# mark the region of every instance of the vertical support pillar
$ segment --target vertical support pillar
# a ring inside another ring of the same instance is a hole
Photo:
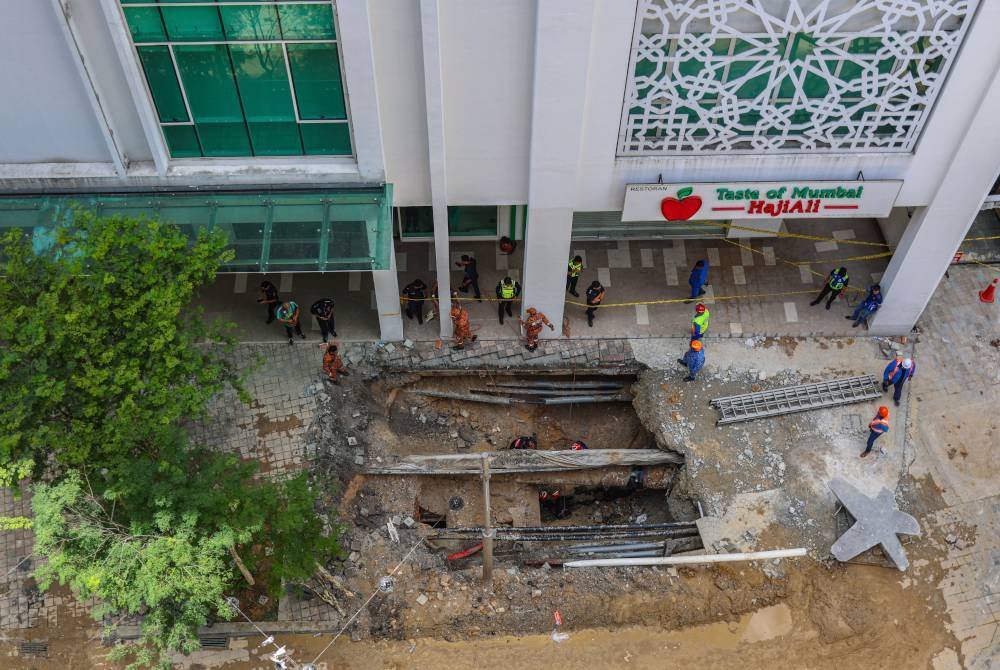
[[[389,270],[372,271],[372,274],[379,320],[380,336],[381,341],[400,341],[404,339],[396,264],[394,251],[389,253],[390,265]]]
[[[493,563],[493,550],[494,532],[491,526],[490,476],[489,453],[484,453],[481,460],[482,470],[481,476],[482,480],[484,516],[483,529],[483,583],[488,584],[492,583]]]
[[[350,115],[359,172],[363,180],[379,182],[385,181],[384,156],[376,81],[369,12],[369,0],[338,0],[336,7],[339,25],[338,38],[341,42],[344,56],[344,73],[350,108]]]
[[[556,327],[556,331],[543,330],[543,337],[559,337],[563,318],[567,264],[570,254],[572,225],[587,88],[587,81],[595,0],[537,0],[531,138],[529,162],[528,225],[525,237],[522,318],[527,307],[535,307],[544,313]]]
[[[1000,173],[1000,124],[996,124],[996,111],[1000,106],[1000,71],[994,66],[992,78],[975,108],[977,110],[950,160],[945,176],[929,204],[917,210],[907,226],[881,281],[884,297],[883,305],[870,322],[870,333],[883,335],[897,335],[909,333],[922,313],[967,233],[986,196]]]
[[[438,0],[420,0],[421,26],[429,159],[429,168],[434,229],[435,266],[441,313],[438,320],[441,338],[449,338],[452,334],[452,323],[449,317],[451,306],[450,273],[451,269],[447,207],[448,203],[445,149],[443,84],[441,64],[441,42]]]

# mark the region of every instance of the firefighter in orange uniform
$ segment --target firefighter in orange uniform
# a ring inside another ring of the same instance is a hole
[[[454,343],[452,348],[458,350],[464,349],[466,342],[474,342],[478,337],[471,332],[468,310],[460,306],[457,302],[453,302],[450,314],[453,322],[453,329]]]
[[[539,336],[544,325],[547,325],[550,329],[554,331],[554,327],[543,313],[532,307],[527,309],[527,319],[519,319],[519,323],[525,327],[526,343],[526,348],[530,351],[537,349]]]
[[[340,375],[349,376],[349,373],[338,351],[338,347],[334,343],[330,343],[326,348],[323,358],[323,370],[332,382],[339,385],[338,376]]]

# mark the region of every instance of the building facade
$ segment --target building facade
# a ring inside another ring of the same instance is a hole
[[[1000,105],[1000,44],[993,27],[1000,24],[1000,3],[974,0],[239,0],[0,0],[5,17],[0,50],[8,65],[0,75],[6,98],[0,108],[0,225],[36,230],[76,201],[106,212],[152,213],[186,226],[224,227],[238,253],[230,272],[370,272],[383,340],[403,338],[393,245],[432,245],[440,294],[447,297],[455,241],[522,238],[524,303],[539,307],[557,324],[563,315],[565,265],[574,241],[779,235],[793,225],[799,233],[828,234],[829,223],[842,215],[874,219],[894,251],[881,281],[887,300],[870,325],[876,334],[906,333],[914,326],[1000,172],[1000,127],[992,119]]]

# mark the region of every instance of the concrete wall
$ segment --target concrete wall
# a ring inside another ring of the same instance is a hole
[[[394,184],[394,202],[403,206],[431,204],[428,145],[420,23],[420,3],[415,0],[371,0],[370,6],[377,86],[379,95],[387,180]]]
[[[112,161],[99,125],[92,111],[84,83],[79,76],[53,5],[46,0],[0,0],[0,61],[5,64],[0,70],[0,91],[4,92],[0,106],[0,163],[99,163]]]

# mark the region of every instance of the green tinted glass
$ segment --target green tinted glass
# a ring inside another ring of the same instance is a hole
[[[350,131],[347,123],[313,123],[311,124],[300,124],[299,128],[302,137],[305,155],[351,155]]]
[[[227,47],[223,45],[180,45],[175,48],[175,57],[205,156],[234,156],[249,155],[250,148],[239,98],[230,64]]]
[[[210,41],[223,40],[224,37],[218,11],[215,7],[162,7],[163,18],[170,41]]]
[[[163,126],[163,131],[171,156],[175,158],[202,157],[202,152],[196,134],[194,126],[186,125],[180,126]]]
[[[124,9],[125,16],[130,32],[135,43],[150,42],[159,42],[166,41],[166,35],[158,8],[137,7]]]
[[[306,120],[314,120],[347,119],[337,49],[335,44],[289,44],[287,47],[300,118]]]
[[[138,52],[157,111],[159,120],[163,122],[183,122],[189,120],[170,56],[168,47],[164,46],[138,47]]]
[[[251,45],[230,45],[230,51],[233,66],[253,149],[255,155],[302,155],[302,148],[293,108],[291,94],[282,47],[277,44],[255,44]]]
[[[280,17],[282,34],[285,40],[314,39],[336,39],[333,16],[330,5],[278,5],[278,10]]]
[[[226,37],[230,41],[267,41],[280,39],[279,35],[277,14],[274,7],[269,5],[243,5],[241,6],[223,6],[219,8]]]

